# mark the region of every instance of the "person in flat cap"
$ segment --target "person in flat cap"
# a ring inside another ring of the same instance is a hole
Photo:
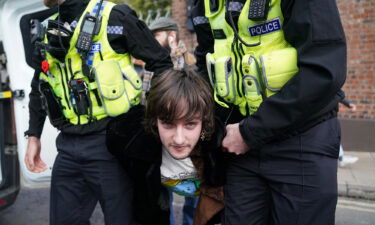
[[[172,60],[174,69],[179,70],[188,67],[194,67],[196,62],[194,55],[188,52],[185,45],[183,41],[179,39],[179,31],[177,23],[174,19],[167,17],[159,17],[152,21],[149,27],[155,38],[159,43],[159,44],[170,52],[170,56]],[[145,98],[146,94],[150,88],[151,82],[152,76],[153,78],[153,73],[144,69],[141,73],[141,75],[143,82],[143,86],[142,103],[145,104]]]
[[[174,69],[181,69],[186,66],[190,66],[195,64],[195,59],[193,55],[188,53],[185,45],[183,41],[179,39],[178,25],[177,25],[176,21],[171,18],[167,17],[159,17],[152,22],[149,27],[157,41],[159,42],[161,46],[169,50],[174,65]]]
[[[149,29],[152,31],[156,31],[160,30],[165,31],[178,31],[178,26],[176,22],[176,21],[171,18],[167,17],[160,17],[156,19],[150,24]]]

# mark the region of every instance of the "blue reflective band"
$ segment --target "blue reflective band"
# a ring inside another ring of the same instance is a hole
[[[123,26],[108,26],[107,29],[107,34],[116,34],[120,35],[123,34]]]
[[[86,63],[88,66],[92,66],[93,65],[94,53],[92,53],[90,52],[87,57]]]
[[[101,51],[101,43],[97,42],[93,43],[92,43],[90,51],[90,53],[93,53]]]
[[[209,22],[208,18],[201,16],[197,16],[199,17],[194,17],[193,20],[193,24],[196,25],[204,24],[208,24]]]
[[[264,22],[264,23],[253,26],[251,26],[248,28],[251,35],[252,36],[257,36],[281,30],[281,23],[279,18],[277,18],[272,20]]]
[[[71,28],[75,29],[78,23],[76,20],[73,20],[71,24],[70,25]]]
[[[88,55],[87,56],[86,60],[86,64],[91,67],[93,64],[95,53],[101,51],[101,43],[95,42],[96,43],[92,43],[91,48]],[[91,13],[91,15],[95,16],[98,10],[99,10],[99,6],[100,2],[97,2],[94,8]],[[99,21],[104,9],[107,3],[108,2],[104,1],[100,9],[99,14]],[[100,23],[99,24],[100,26]]]
[[[96,42],[92,44],[91,47],[90,51],[87,58],[86,63],[87,65],[91,66],[93,65],[94,55],[95,57],[94,53],[101,51],[101,43]]]
[[[244,5],[243,3],[239,2],[229,2],[228,12],[229,11],[241,12]]]
[[[97,12],[99,7],[100,2],[97,2],[95,6],[91,13],[91,15],[94,15],[92,16],[96,15]],[[107,3],[107,2],[104,1],[102,4],[102,6],[101,6],[99,14],[99,19],[101,16],[101,14],[104,8]]]

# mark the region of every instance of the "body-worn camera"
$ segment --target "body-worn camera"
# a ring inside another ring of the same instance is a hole
[[[85,81],[81,79],[76,79],[78,80],[70,80],[69,82],[69,86],[72,92],[71,91],[70,99],[73,107],[77,115],[87,115],[90,104],[89,95],[87,85]]]

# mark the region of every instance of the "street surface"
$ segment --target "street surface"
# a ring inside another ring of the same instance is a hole
[[[361,200],[357,199],[343,198],[339,198],[337,206],[336,215],[336,225],[375,225],[375,201]]]
[[[21,190],[14,205],[0,212],[0,225],[48,225],[49,188],[43,188],[39,189],[25,189]],[[336,225],[375,225],[375,201],[345,198],[339,198],[336,216]],[[104,225],[102,214],[99,205],[93,214],[91,221],[91,225]],[[181,198],[175,197],[176,201],[175,208],[180,210],[183,203]],[[180,225],[181,217],[181,213],[176,211],[176,221],[180,222],[176,225]]]

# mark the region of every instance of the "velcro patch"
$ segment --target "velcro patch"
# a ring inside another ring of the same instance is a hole
[[[251,26],[248,28],[251,35],[252,36],[257,36],[281,30],[281,23],[279,18],[277,18],[272,20],[264,22],[264,23],[253,26]]]
[[[226,36],[224,30],[220,29],[214,29],[213,32],[214,39],[226,39]]]

